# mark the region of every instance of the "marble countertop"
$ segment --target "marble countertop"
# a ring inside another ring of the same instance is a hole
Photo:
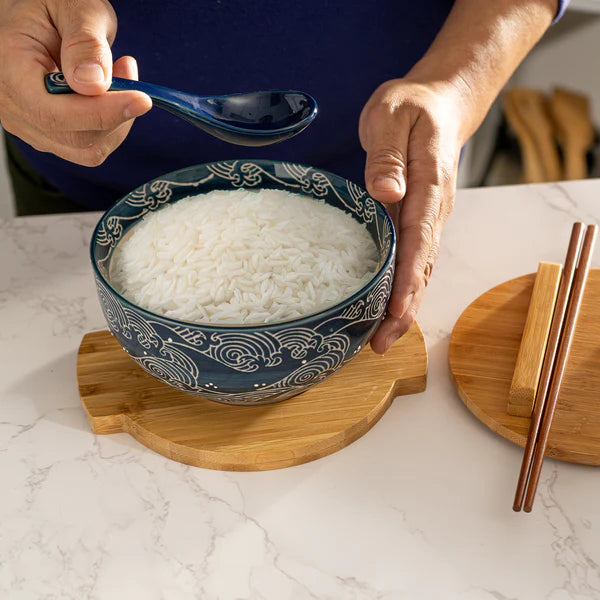
[[[24,218],[0,222],[0,596],[5,600],[111,599],[418,600],[422,599],[481,600],[600,598],[600,473],[596,468],[546,460],[533,513],[527,515],[510,510],[523,451],[484,427],[463,405],[452,387],[447,365],[448,336],[461,311],[478,295],[502,281],[537,269],[538,260],[563,261],[572,221],[600,222],[600,180],[562,184],[459,190],[455,210],[445,229],[440,256],[419,316],[431,359],[426,393],[397,398],[378,424],[361,439],[333,455],[294,468],[256,473],[217,472],[186,466],[157,455],[126,434],[99,436],[92,434],[79,401],[75,376],[76,349],[84,333],[106,327],[95,294],[87,246],[98,214]],[[600,266],[598,251],[592,265]]]

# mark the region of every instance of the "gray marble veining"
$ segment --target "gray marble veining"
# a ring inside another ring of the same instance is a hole
[[[159,456],[124,434],[96,436],[91,433],[77,395],[74,358],[83,333],[104,327],[92,280],[87,245],[98,214],[27,218],[0,222],[0,474],[0,599],[19,600],[91,599],[196,600],[282,599],[357,600],[556,600],[600,598],[600,480],[597,469],[547,460],[532,515],[512,513],[511,504],[522,451],[485,428],[464,408],[451,386],[447,365],[447,344],[455,320],[474,298],[496,283],[535,270],[540,259],[562,262],[573,219],[600,220],[600,180],[548,185],[462,190],[443,236],[440,255],[419,318],[429,347],[430,365],[427,392],[397,399],[379,423],[361,439],[334,455],[297,467],[261,473],[226,473],[188,467]]]

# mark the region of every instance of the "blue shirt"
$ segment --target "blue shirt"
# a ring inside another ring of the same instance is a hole
[[[136,120],[127,139],[101,166],[90,168],[69,163],[50,154],[39,152],[17,139],[17,144],[30,164],[52,184],[85,209],[105,209],[131,189],[161,174],[197,163],[225,159],[265,157],[304,163],[330,170],[362,185],[365,155],[358,140],[358,121],[361,110],[376,87],[386,80],[403,76],[426,51],[451,10],[452,0],[380,0],[376,2],[321,0],[286,2],[280,0],[214,0],[209,2],[112,0],[119,21],[112,57],[131,55],[137,58],[141,80],[200,94],[221,94],[273,88],[304,90],[317,99],[320,114],[302,134],[279,144],[260,148],[234,146],[218,140],[157,107]],[[561,1],[560,12],[567,1]]]

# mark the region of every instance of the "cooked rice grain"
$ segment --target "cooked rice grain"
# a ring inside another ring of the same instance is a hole
[[[311,198],[278,190],[251,191],[241,189],[226,191],[217,190],[207,194],[189,197],[146,215],[118,245],[111,260],[111,282],[120,293],[135,304],[155,313],[184,321],[209,324],[261,324],[285,321],[313,314],[336,304],[356,292],[373,277],[377,269],[377,249],[366,228],[340,209]]]

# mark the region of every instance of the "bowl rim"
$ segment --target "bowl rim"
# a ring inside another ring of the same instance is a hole
[[[153,312],[134,303],[121,294],[101,273],[94,256],[94,250],[100,228],[111,211],[124,202],[131,194],[147,185],[199,167],[209,166],[227,162],[227,159],[191,165],[163,174],[141,184],[120,198],[102,214],[93,231],[89,246],[89,251],[94,275],[126,306],[154,321],[161,321],[170,326],[177,326],[200,329],[213,332],[242,330],[246,332],[257,330],[261,331],[305,325],[317,319],[324,319],[352,304],[376,285],[383,277],[395,260],[397,240],[395,226],[387,209],[382,203],[372,198],[376,204],[376,210],[380,209],[390,228],[391,234],[391,240],[389,252],[382,265],[371,279],[352,295],[334,305],[317,312],[297,318],[269,323],[257,324],[214,324],[189,321],[173,318]],[[302,163],[271,159],[262,159],[244,158],[236,161],[270,165],[277,164],[290,164],[317,170],[329,177],[351,183],[368,194],[364,188],[339,175],[323,169]],[[252,189],[266,189],[261,186]],[[300,194],[313,198],[310,194]]]

